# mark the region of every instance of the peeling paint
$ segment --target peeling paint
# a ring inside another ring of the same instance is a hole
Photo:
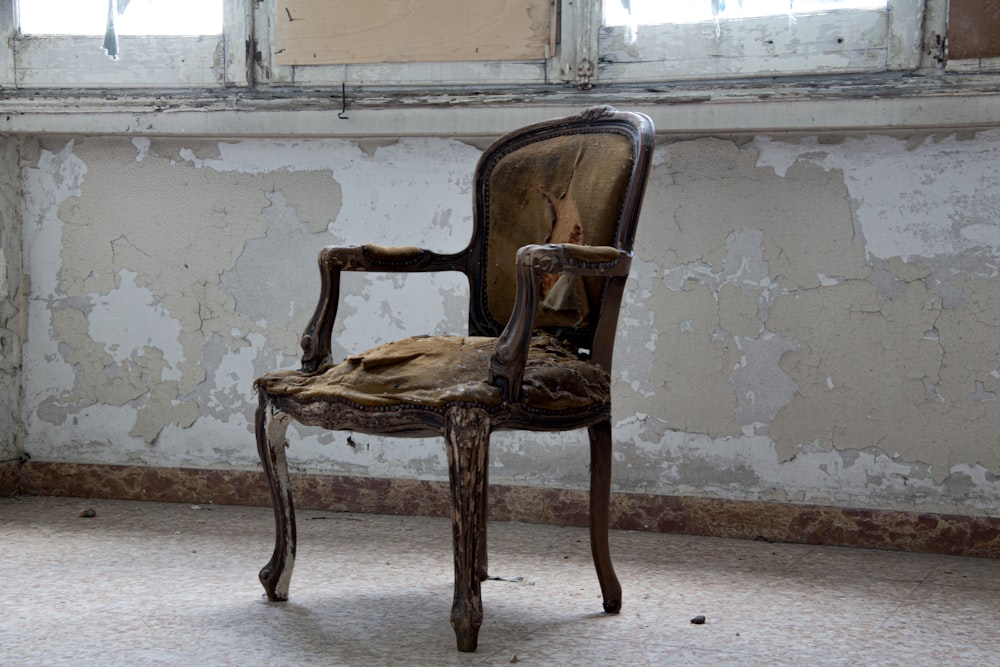
[[[148,346],[161,352],[167,365],[159,378],[150,378],[151,382],[180,379],[180,364],[184,361],[183,351],[179,343],[181,323],[170,316],[148,289],[136,287],[135,281],[137,274],[122,268],[119,273],[119,285],[104,296],[98,298],[90,309],[87,317],[89,337],[96,342],[104,344],[104,351],[112,357],[115,363],[121,364],[138,355]]]
[[[867,251],[871,256],[884,259],[899,257],[905,262],[921,258],[952,257],[966,251],[974,252],[977,262],[965,269],[980,277],[994,277],[1000,252],[1000,238],[995,223],[996,211],[1000,209],[1000,194],[995,186],[1000,177],[1000,129],[977,133],[975,140],[963,139],[955,135],[936,140],[930,136],[915,146],[903,139],[881,136],[847,139],[836,145],[825,145],[822,151],[804,153],[802,145],[777,142],[765,137],[758,138],[753,144],[759,151],[758,165],[772,167],[778,175],[784,175],[796,166],[807,163],[842,172],[849,194],[857,204],[857,218]],[[808,139],[803,143],[816,145],[815,139]]]
[[[468,217],[452,216],[453,209],[467,209],[471,165],[479,155],[456,142],[429,139],[395,142],[367,152],[346,141],[220,143],[207,141],[90,139],[44,144],[36,166],[25,170],[25,212],[34,281],[31,329],[38,344],[30,348],[32,366],[27,374],[29,443],[35,458],[78,458],[85,461],[199,465],[254,465],[255,452],[247,447],[252,411],[250,385],[256,374],[297,363],[298,335],[312,311],[318,291],[317,253],[324,244],[361,238],[386,243],[421,243],[444,249],[461,237]],[[389,323],[399,332],[465,330],[467,289],[450,276],[422,285],[413,282],[408,300],[398,278],[371,275],[345,282],[344,323],[351,332],[338,342],[371,344],[370,332]],[[441,153],[437,168],[416,169],[430,147]],[[385,188],[374,186],[372,159],[387,161],[378,173],[389,178]],[[329,438],[318,438],[300,449],[321,461],[328,453],[308,452]],[[436,310],[419,305],[427,293],[441,294]],[[392,182],[392,172],[420,175],[417,182]],[[453,191],[451,195],[429,200],[426,191]],[[239,372],[219,373],[238,359]],[[340,177],[352,187],[347,203]]]
[[[678,140],[657,146],[624,304],[614,364],[615,486],[622,491],[1000,515],[1000,450],[993,444],[1000,411],[1000,274],[1000,237],[994,217],[1000,203],[1000,129],[960,136],[841,136]],[[37,150],[21,145],[21,231],[31,293],[19,285],[8,236],[0,244],[0,390],[19,376],[7,354],[24,339],[10,323],[17,298],[27,299],[23,374],[26,452],[41,460],[173,466],[254,468],[252,379],[265,371],[297,365],[298,339],[318,295],[317,251],[329,243],[415,244],[447,252],[465,247],[471,224],[471,176],[484,142],[441,138],[252,140],[230,141],[98,137],[42,140]],[[400,336],[465,332],[468,289],[460,275],[345,274],[333,353],[338,356]],[[441,441],[384,439],[291,426],[289,464],[294,471],[436,479],[447,478]],[[585,434],[498,433],[491,450],[492,479],[513,484],[584,487],[588,484]],[[9,148],[2,163],[17,171]]]
[[[23,455],[22,397],[21,384],[23,368],[22,347],[27,337],[25,292],[22,271],[22,222],[20,216],[20,193],[19,162],[26,151],[25,141],[3,136],[0,140],[0,251],[0,462],[15,460]]]
[[[929,511],[960,514],[977,513],[995,515],[1000,481],[983,466],[959,464],[945,480],[936,481],[926,464],[909,462],[873,447],[858,449],[827,449],[815,443],[806,443],[792,460],[779,461],[768,436],[758,435],[718,438],[666,429],[662,422],[651,416],[630,416],[616,423],[616,467],[628,466],[629,488],[644,492],[667,492],[672,494],[855,507],[860,503],[857,489],[863,488],[868,506],[907,511]],[[647,438],[655,431],[660,437]]]
[[[733,373],[732,384],[737,400],[736,420],[742,426],[770,423],[781,409],[793,401],[798,388],[794,380],[780,368],[780,361],[785,352],[799,351],[799,344],[780,335],[769,331],[756,338],[733,337],[737,347],[743,354]]]
[[[816,137],[781,143],[762,136],[743,146],[709,138],[658,148],[663,167],[654,172],[644,209],[657,211],[657,222],[640,224],[639,256],[652,267],[639,275],[663,275],[659,284],[645,278],[626,300],[624,318],[637,323],[649,312],[657,335],[652,359],[633,344],[622,356],[619,373],[630,381],[619,385],[617,414],[655,414],[672,433],[706,436],[705,447],[717,448],[734,438],[763,437],[766,446],[742,479],[752,489],[759,479],[771,479],[785,500],[816,498],[813,478],[798,484],[768,466],[799,467],[805,452],[832,457],[860,449],[918,469],[934,490],[935,503],[947,497],[947,482],[965,462],[994,471],[1000,463],[988,425],[994,418],[998,362],[987,334],[1000,312],[994,302],[992,232],[978,221],[986,207],[996,211],[1000,135],[991,131],[971,140],[920,141],[913,145],[883,136],[820,143]],[[677,475],[683,493],[697,493],[690,480],[714,478],[706,469]],[[842,482],[845,488],[884,484],[874,476]],[[977,497],[989,498],[995,487],[989,484]],[[649,368],[641,384],[631,374]],[[913,196],[919,184],[922,189],[919,206]],[[906,488],[896,498],[905,504]]]

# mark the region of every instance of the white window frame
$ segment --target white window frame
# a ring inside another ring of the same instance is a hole
[[[947,72],[958,73],[993,72],[1000,71],[1000,57],[991,57],[987,58],[948,59],[945,68]]]
[[[278,2],[253,0],[224,0],[224,33],[219,37],[121,37],[124,62],[107,59],[94,37],[19,35],[16,29],[16,0],[0,0],[0,32],[13,47],[0,53],[0,75],[6,88],[133,88],[146,89],[256,87],[317,87],[346,85],[351,87],[536,86],[571,83],[586,89],[594,84],[665,82],[690,79],[736,78],[783,75],[859,73],[917,69],[921,60],[923,0],[891,0],[889,10],[847,10],[835,13],[839,32],[845,36],[840,44],[829,35],[830,15],[800,15],[793,27],[784,16],[721,23],[717,38],[715,22],[640,27],[635,42],[629,44],[625,28],[601,26],[602,0],[552,0],[561,3],[558,27],[561,37],[553,52],[538,60],[514,61],[278,66],[274,52]],[[810,54],[799,55],[804,41]]]
[[[886,52],[887,67],[913,68],[919,77],[891,72],[810,76],[671,81],[660,75],[653,84],[612,79],[607,66],[598,64],[601,0],[561,0],[560,41],[548,59],[524,63],[460,63],[322,67],[276,67],[274,61],[275,0],[225,0],[224,81],[214,77],[155,85],[146,80],[127,86],[114,82],[88,87],[67,78],[64,85],[18,80],[14,0],[0,0],[0,32],[9,48],[0,48],[0,135],[87,134],[139,136],[297,137],[383,137],[428,136],[494,137],[515,126],[577,112],[585,104],[608,103],[650,114],[661,135],[713,134],[739,132],[833,132],[1000,127],[1000,73],[988,63],[968,63],[969,71],[953,77],[943,38],[947,33],[948,0],[895,0],[911,7],[909,25],[897,20],[892,30],[927,48],[899,47],[899,40],[891,40]],[[597,86],[590,94],[576,89]]]
[[[923,0],[891,0],[889,9],[843,10],[821,15],[799,14],[793,27],[786,16],[746,19],[741,22],[722,22],[718,39],[714,22],[641,27],[636,42],[626,46],[625,28],[601,26],[602,0],[557,0],[561,2],[559,25],[561,39],[548,58],[531,61],[517,61],[280,66],[274,60],[276,3],[263,3],[254,8],[258,43],[271,46],[258,49],[259,83],[278,85],[317,86],[339,85],[358,86],[520,85],[573,83],[585,89],[599,83],[637,83],[700,79],[881,72],[916,69],[921,63]],[[832,15],[843,41],[828,38]],[[656,54],[648,57],[623,58],[625,51]],[[798,54],[804,41],[808,45],[809,55]]]
[[[249,81],[246,57],[247,36],[251,27],[249,0],[224,0],[224,32],[217,36],[119,36],[122,60],[114,61],[103,52],[101,36],[43,35],[23,35],[18,32],[17,0],[0,0],[0,35],[10,47],[0,54],[0,76],[5,87],[28,89],[72,88],[199,89],[247,85]]]
[[[602,26],[597,40],[598,80],[602,82],[658,82],[673,80],[735,78],[880,72],[917,69],[921,60],[923,0],[889,0],[889,8],[840,10],[818,13],[793,14],[794,22],[784,15],[691,23],[640,26],[633,39],[624,26]]]

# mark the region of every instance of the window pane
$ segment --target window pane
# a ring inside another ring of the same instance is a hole
[[[688,23],[726,19],[813,13],[842,9],[860,9],[885,8],[888,0],[669,0],[604,0],[604,25],[618,26],[678,23]]]
[[[118,35],[149,35],[153,36],[190,35],[217,35],[223,32],[223,0],[116,0],[112,0],[120,6],[124,5],[123,11],[116,19],[115,25]],[[50,34],[103,35],[108,27],[109,0],[19,0],[19,29],[24,34]]]

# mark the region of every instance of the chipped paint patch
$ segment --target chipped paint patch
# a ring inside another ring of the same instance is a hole
[[[786,175],[795,165],[812,164],[843,173],[844,181],[856,206],[858,228],[864,236],[866,249],[871,256],[884,259],[900,257],[904,262],[919,258],[954,257],[969,252],[979,257],[974,265],[960,267],[982,277],[997,276],[997,261],[1000,257],[1000,239],[995,222],[996,211],[1000,209],[1000,192],[995,185],[1000,179],[1000,130],[977,133],[974,141],[953,135],[937,140],[931,137],[914,146],[908,140],[882,136],[849,138],[839,144],[819,145],[816,139],[808,139],[799,144],[783,143],[761,136],[752,143],[759,152],[758,166],[771,166],[779,175]]]
[[[1000,243],[992,218],[1000,185],[1000,130],[930,141],[877,136],[838,140],[757,138],[746,143],[706,138],[658,145],[623,308],[614,366],[616,487],[622,490],[887,508],[997,513],[999,451],[993,445],[1000,397],[1000,290],[995,282]],[[471,174],[482,147],[448,139],[235,141],[87,138],[68,142],[48,139],[24,171],[23,237],[31,278],[25,377],[28,451],[39,460],[254,469],[252,377],[297,363],[298,339],[319,291],[315,255],[323,244],[371,242],[459,250],[469,238]],[[465,331],[467,287],[459,276],[345,275],[334,352],[337,356],[389,339],[417,333],[460,333]],[[447,477],[441,441],[381,439],[292,426],[288,461],[293,471],[435,479]],[[586,435],[499,433],[490,454],[496,482],[543,486],[587,486]]]
[[[981,465],[955,464],[944,479],[936,480],[927,464],[909,461],[876,448],[835,450],[825,448],[816,443],[805,443],[793,459],[781,462],[775,455],[772,442],[765,434],[720,438],[669,430],[663,422],[649,415],[629,416],[616,423],[616,468],[620,477],[628,477],[629,485],[648,493],[831,505],[845,507],[859,507],[859,489],[863,489],[868,506],[905,511],[930,511],[960,514],[972,512],[996,515],[996,499],[1000,493],[1000,478]]]
[[[785,500],[868,502],[923,503],[913,480],[921,479],[931,503],[948,503],[949,485],[965,464],[996,471],[1000,464],[989,426],[996,417],[1000,358],[988,338],[1000,324],[994,273],[993,227],[982,223],[983,207],[998,211],[1000,133],[989,131],[968,142],[953,138],[911,144],[884,136],[822,144],[816,138],[781,143],[761,136],[743,147],[713,138],[678,143],[657,150],[662,161],[651,177],[636,249],[642,264],[625,304],[624,321],[642,323],[647,315],[655,352],[644,359],[639,345],[631,344],[616,363],[617,415],[647,415],[633,426],[698,442],[699,446],[724,451],[736,441],[753,442],[751,458],[734,467],[734,484],[773,489]],[[698,470],[660,472],[640,483],[703,494],[690,481],[717,478],[723,466],[706,453]],[[854,451],[871,452],[871,461],[890,461],[900,472],[888,491],[874,466],[846,475],[836,461]],[[804,462],[837,472],[837,489],[803,469]],[[663,434],[660,449],[638,434],[645,455],[666,456]],[[970,492],[982,500],[995,491],[991,481]],[[625,455],[630,475],[636,474],[638,459]],[[797,484],[787,469],[808,480]],[[643,328],[626,339],[642,340]]]
[[[479,152],[450,140],[407,140],[364,151],[348,141],[236,142],[99,138],[44,143],[35,166],[25,168],[25,247],[32,260],[30,371],[27,375],[28,446],[35,459],[162,465],[254,467],[252,378],[262,373],[297,364],[298,337],[314,306],[320,283],[315,258],[322,245],[359,239],[391,244],[418,243],[445,250],[468,237],[470,174]],[[465,330],[467,288],[452,275],[404,286],[399,280],[372,274],[345,281],[341,345],[371,344],[372,330],[406,334]],[[321,470],[338,467],[388,476],[442,465],[437,451],[380,441],[362,452],[329,446],[337,438],[306,431],[293,456],[293,467]],[[439,156],[426,168],[427,155]],[[375,185],[385,175],[385,187]]]
[[[794,380],[781,369],[780,360],[785,353],[799,350],[799,344],[779,334],[767,331],[757,338],[734,337],[735,344],[743,354],[733,373],[732,384],[737,400],[736,420],[742,426],[770,423],[781,409],[793,400],[798,388]]]
[[[131,141],[136,150],[136,155],[135,160],[140,163],[147,155],[152,141],[146,137],[134,137]]]
[[[119,273],[119,285],[107,294],[97,298],[91,307],[87,319],[89,337],[96,342],[104,344],[104,350],[119,364],[141,354],[144,348],[148,346],[160,350],[167,365],[158,379],[153,377],[152,381],[179,379],[183,352],[179,340],[182,325],[175,319],[170,317],[169,312],[160,305],[151,291],[135,286],[136,273],[123,269]]]

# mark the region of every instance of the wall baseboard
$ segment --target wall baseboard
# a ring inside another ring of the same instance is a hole
[[[19,492],[19,486],[20,468],[21,462],[17,460],[0,462],[0,498],[12,496]]]
[[[611,507],[612,528],[770,541],[1000,558],[1000,517],[953,515],[691,497],[613,493]],[[0,491],[5,497],[16,492],[35,495],[257,506],[270,504],[269,494],[261,472],[37,462],[0,464]],[[431,516],[449,516],[450,496],[446,482],[308,474],[292,475],[295,504],[300,509]],[[495,520],[582,526],[587,525],[588,494],[585,490],[544,488],[493,484],[490,491],[490,517]]]

